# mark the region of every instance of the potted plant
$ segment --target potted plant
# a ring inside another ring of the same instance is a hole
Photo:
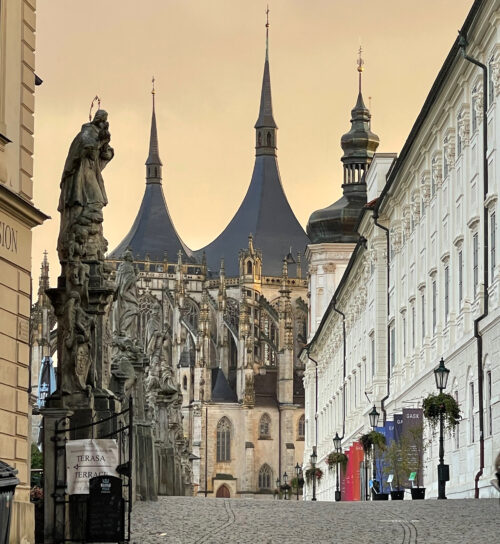
[[[405,434],[405,440],[407,440],[408,448],[408,462],[407,471],[408,475],[414,472],[415,474],[414,482],[416,482],[417,487],[411,487],[411,495],[413,500],[421,500],[425,498],[425,487],[420,487],[423,480],[424,454],[428,446],[429,442],[424,440],[423,433],[423,425],[421,424],[410,428]]]
[[[373,430],[360,436],[360,439],[366,458],[370,458],[373,464],[376,464],[377,452],[382,452],[386,447],[386,439],[384,435],[377,431]],[[380,483],[375,480],[372,483],[372,492],[373,500],[388,500],[389,493],[380,493]]]
[[[403,479],[404,479],[408,469],[408,441],[403,437],[398,441],[392,441],[386,449],[384,458],[388,464],[385,467],[387,473],[392,474],[391,491],[391,500],[404,500],[404,490]]]
[[[340,464],[342,468],[345,468],[348,462],[348,457],[345,453],[339,452],[332,452],[328,455],[327,459],[327,463],[330,470],[331,470],[335,469],[337,464]]]
[[[453,396],[442,392],[438,394],[429,394],[423,401],[423,413],[433,433],[439,423],[441,411],[443,413],[445,430],[451,433],[459,423],[461,418],[461,410],[457,402]]]
[[[312,482],[313,476],[314,473],[316,479],[319,483],[323,475],[323,473],[321,469],[316,467],[315,469],[311,468],[308,468],[305,473],[306,479],[308,483]]]

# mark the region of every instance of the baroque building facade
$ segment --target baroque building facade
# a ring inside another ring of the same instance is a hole
[[[191,453],[195,491],[206,496],[265,497],[272,495],[276,480],[285,472],[293,476],[295,464],[303,458],[304,425],[303,364],[298,357],[307,335],[307,279],[302,276],[301,259],[309,240],[292,211],[284,193],[277,164],[277,127],[273,114],[266,28],[266,53],[259,114],[255,127],[255,166],[247,193],[237,212],[224,231],[210,244],[196,252],[191,251],[178,235],[169,214],[162,187],[162,164],[160,160],[153,90],[153,109],[149,153],[146,163],[146,189],[137,217],[127,236],[108,256],[107,262],[116,268],[127,250],[133,255],[138,276],[139,336],[146,346],[148,321],[153,311],[159,314],[166,356],[173,364],[176,381],[182,395],[183,428]],[[150,364],[145,378],[147,398],[154,369]]]
[[[14,497],[10,535],[10,542],[34,542],[34,511],[30,499],[30,386],[29,324],[31,289],[31,230],[48,218],[33,206],[33,176],[35,63],[36,0],[8,0],[0,3],[0,461],[16,469],[19,481]]]
[[[306,441],[304,461],[307,465],[313,447],[317,447],[318,465],[325,473],[317,489],[318,500],[334,500],[337,482],[333,471],[327,470],[327,459],[335,433],[342,437],[342,448],[357,466],[349,467],[358,488],[351,491],[350,498],[364,498],[364,460],[355,454],[360,434],[369,430],[368,413],[375,404],[385,424],[410,407],[420,408],[424,397],[436,391],[433,372],[442,356],[450,373],[447,390],[459,403],[463,415],[457,430],[445,439],[445,462],[451,466],[447,492],[449,498],[493,496],[494,460],[500,448],[500,349],[499,268],[497,252],[499,171],[496,146],[499,137],[500,55],[500,2],[476,0],[461,30],[467,54],[487,66],[487,84],[485,88],[481,69],[465,59],[460,36],[454,43],[399,156],[376,153],[366,173],[360,179],[366,191],[366,203],[360,207],[355,222],[349,224],[353,238],[339,241],[340,232],[348,223],[335,210],[311,216],[309,232],[318,232],[318,220],[329,227],[324,237],[313,236],[309,247],[311,312],[308,347],[300,354],[305,366]],[[424,426],[429,445],[424,454],[424,482],[428,497],[437,497],[438,439]],[[365,150],[369,148],[370,135],[365,131]],[[346,242],[341,254],[336,245]],[[311,485],[305,493],[311,499]]]

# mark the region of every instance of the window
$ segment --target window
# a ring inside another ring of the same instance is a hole
[[[458,449],[460,446],[460,424],[458,423],[455,428],[454,432],[455,444],[455,449]],[[455,400],[458,404],[459,401],[458,392],[456,389],[454,393]]]
[[[459,157],[461,155],[462,151],[462,140],[460,134],[460,130],[457,130],[457,157]],[[461,126],[460,125],[461,119],[461,114],[459,114],[457,118],[457,127]]]
[[[267,413],[262,415],[260,419],[259,426],[259,438],[270,438],[270,433],[271,421],[270,417]]]
[[[414,351],[415,347],[415,338],[416,320],[416,311],[415,306],[412,306],[412,348]]]
[[[272,144],[272,139],[271,134],[269,131],[267,134],[267,146],[271,146]]]
[[[496,264],[496,216],[494,211],[490,216],[490,265],[490,281],[492,281],[494,277],[494,273]]]
[[[259,472],[258,485],[260,489],[270,489],[272,480],[272,471],[269,465],[263,464]]]
[[[187,376],[184,376],[183,379],[183,389],[186,390],[187,390]]]
[[[403,315],[402,320],[402,326],[403,332],[402,330],[403,340],[403,356],[406,357],[407,353],[407,346],[406,342],[407,330],[406,315]]]
[[[258,146],[261,146],[262,142],[262,135],[260,131],[258,133]]]
[[[372,376],[375,376],[375,343],[374,334],[373,332],[370,338],[371,354],[372,372]]]
[[[478,237],[478,233],[473,234],[473,293],[475,297],[477,293],[479,279],[478,260],[479,256]]]
[[[394,367],[395,363],[395,327],[393,323],[390,327],[390,361],[391,369]]]
[[[432,283],[432,328],[434,334],[436,332],[437,318],[437,291],[436,280],[433,280]]]
[[[298,440],[304,440],[305,434],[305,415],[303,415],[299,418],[298,425]]]
[[[446,156],[443,152],[443,179],[446,179],[448,175],[448,163],[446,157]],[[445,145],[447,142],[448,141],[445,141]]]
[[[447,265],[444,270],[444,299],[445,321],[446,325],[448,323],[449,313],[449,268]]]
[[[460,309],[463,297],[463,253],[461,249],[458,254],[458,293],[459,309]]]
[[[492,406],[492,401],[491,403],[492,395],[492,378],[491,371],[488,371],[486,375],[486,381],[487,403],[488,425],[487,430],[490,437],[493,433]]]
[[[425,334],[426,330],[425,323],[425,295],[422,291],[421,298],[421,324],[422,342],[425,338]]]
[[[252,263],[251,261],[247,261],[247,274],[252,274],[252,272],[253,268]]]
[[[436,168],[437,160],[435,156],[432,160],[432,164],[431,183],[431,198],[435,196],[436,186]]]
[[[217,462],[223,462],[230,461],[231,458],[230,453],[231,427],[230,421],[225,416],[217,423]]]
[[[471,443],[475,442],[475,437],[474,414],[474,383],[470,381],[469,388],[469,396],[470,394],[469,403],[469,411],[468,418],[469,416],[470,439]]]
[[[477,123],[476,104],[477,100],[476,95],[477,91],[477,87],[475,86],[472,91],[471,106],[471,123],[472,133],[476,132],[477,127]]]

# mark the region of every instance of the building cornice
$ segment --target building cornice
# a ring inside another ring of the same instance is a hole
[[[45,220],[50,219],[50,217],[37,208],[31,203],[3,185],[0,184],[0,204],[13,216],[31,229],[36,226],[41,225]]]

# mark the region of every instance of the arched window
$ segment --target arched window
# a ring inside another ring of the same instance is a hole
[[[251,261],[247,261],[247,272],[245,273],[250,274],[252,274],[253,270],[252,262]]]
[[[272,144],[272,137],[270,132],[267,132],[267,146],[271,146]]]
[[[261,146],[262,142],[262,135],[260,131],[258,133],[258,145]]]
[[[187,376],[184,376],[183,379],[183,389],[186,390],[187,390]]]
[[[272,480],[272,470],[268,464],[263,464],[259,472],[259,478],[258,485],[260,489],[270,489]]]
[[[259,426],[259,438],[270,438],[270,435],[271,421],[270,417],[267,413],[262,415],[260,419]]]
[[[231,424],[228,418],[224,417],[219,420],[217,427],[217,462],[221,462],[230,461],[230,451],[231,429]]]
[[[305,416],[304,414],[299,418],[298,425],[298,440],[304,440],[305,434]]]

